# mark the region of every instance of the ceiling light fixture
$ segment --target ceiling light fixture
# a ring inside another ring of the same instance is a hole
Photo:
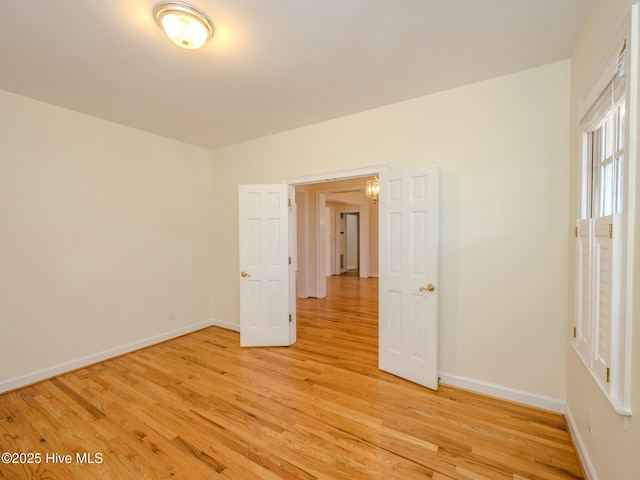
[[[187,49],[197,49],[204,45],[204,43],[212,37],[214,32],[213,25],[211,21],[206,14],[192,6],[181,2],[164,2],[155,6],[153,13],[157,24],[162,27],[166,34],[172,42],[181,47]]]
[[[379,180],[377,176],[375,176],[370,179],[366,181],[365,192],[366,197],[370,199],[375,203],[377,203],[379,196]]]

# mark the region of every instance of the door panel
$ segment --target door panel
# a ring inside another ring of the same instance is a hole
[[[380,176],[380,258],[379,365],[381,369],[433,389],[438,388],[438,289],[438,171],[436,165],[432,164],[405,170],[384,172]]]
[[[240,316],[241,346],[278,346],[291,344],[289,320],[290,293],[289,260],[289,214],[287,185],[239,185],[240,283]]]

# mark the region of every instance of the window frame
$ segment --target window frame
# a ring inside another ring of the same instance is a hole
[[[618,36],[600,68],[597,76],[586,96],[581,97],[579,116],[580,140],[579,145],[580,167],[579,210],[575,229],[576,237],[576,257],[574,334],[571,343],[587,369],[615,410],[621,415],[630,416],[629,331],[628,322],[630,307],[626,297],[631,284],[626,267],[629,213],[625,211],[625,206],[632,210],[627,195],[630,189],[629,160],[629,118],[620,116],[621,108],[624,115],[629,112],[629,82],[625,64],[620,61],[628,54],[629,36],[628,25]],[[598,354],[602,351],[599,342],[602,329],[607,327],[606,322],[599,314],[601,288],[599,254],[602,243],[603,222],[609,229],[609,239],[605,246],[611,249],[611,287],[609,332],[604,335],[611,342],[604,351],[611,354],[603,365]],[[614,188],[611,194],[611,212],[603,211],[603,165],[611,163]],[[613,122],[611,133],[613,144],[611,155],[605,155],[604,141],[609,121]],[[625,79],[622,89],[617,77],[622,68]],[[611,92],[609,106],[606,100],[607,91]],[[624,141],[619,143],[621,127]],[[602,365],[607,366],[605,375]],[[593,161],[597,154],[599,162]],[[598,228],[600,237],[595,236]]]

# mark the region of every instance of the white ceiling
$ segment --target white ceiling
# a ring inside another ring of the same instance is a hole
[[[192,1],[213,19],[216,32],[213,39],[198,51],[181,50],[169,41],[151,17],[156,0],[0,0],[0,89],[5,90],[210,149],[229,145],[568,58],[592,0],[196,0]]]

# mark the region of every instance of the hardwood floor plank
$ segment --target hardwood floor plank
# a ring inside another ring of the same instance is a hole
[[[101,419],[105,416],[103,412],[96,408],[89,402],[84,399],[81,395],[77,393],[69,387],[64,383],[64,377],[62,378],[54,378],[50,380],[50,384],[55,386],[81,407],[97,420]]]
[[[298,299],[298,342],[290,347],[264,348],[239,348],[239,333],[212,327],[0,396],[0,452],[12,452],[73,455],[73,463],[0,464],[0,479],[46,478],[51,479],[169,479],[337,479],[532,480],[583,479],[562,415],[480,395],[444,385],[435,393],[377,369],[377,280],[343,276],[329,278],[326,299]],[[76,455],[90,455],[101,452],[103,462],[91,464],[76,461]]]
[[[170,441],[180,449],[196,458],[198,460],[202,462],[206,465],[213,469],[216,473],[220,473],[226,469],[226,466],[221,463],[217,461],[206,453],[190,444],[180,437],[176,436]]]

